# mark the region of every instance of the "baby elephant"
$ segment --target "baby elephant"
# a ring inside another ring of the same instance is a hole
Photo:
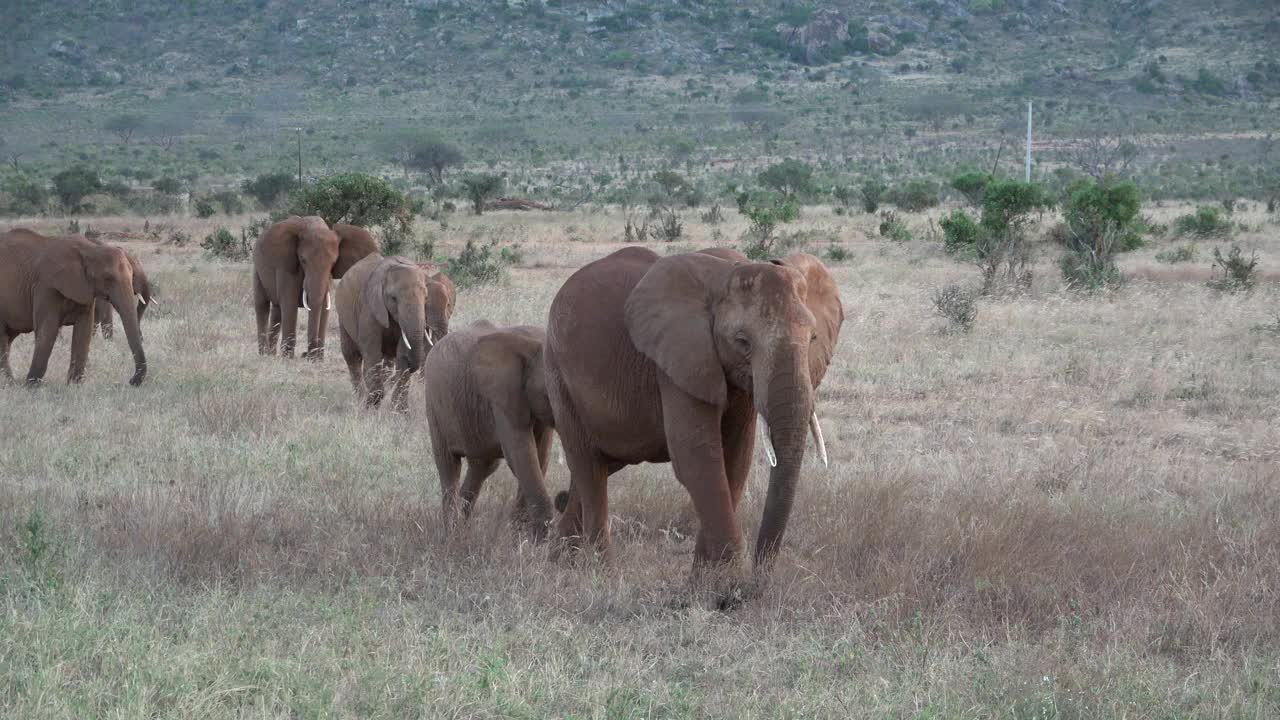
[[[545,330],[531,326],[497,328],[483,319],[439,342],[425,362],[422,375],[432,391],[426,394],[426,410],[434,457],[441,483],[443,515],[447,527],[468,516],[485,481],[493,472],[504,457],[519,485],[512,521],[527,528],[536,540],[544,539],[553,510],[544,482],[554,424],[543,375],[543,349]],[[462,457],[467,459],[467,474],[459,496],[459,478]]]
[[[368,406],[376,406],[382,401],[384,378],[389,367],[394,365],[393,405],[396,410],[407,411],[407,386],[410,374],[419,368],[432,345],[448,332],[448,317],[454,304],[451,293],[419,266],[404,258],[373,254],[362,259],[348,270],[334,295],[339,319],[341,350],[348,366],[352,384]]]

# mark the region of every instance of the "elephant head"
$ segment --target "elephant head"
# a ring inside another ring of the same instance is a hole
[[[135,290],[134,266],[127,254],[119,248],[91,242],[71,241],[68,260],[58,255],[59,261],[37,270],[42,281],[46,282],[65,297],[81,305],[89,305],[96,300],[107,301],[120,317],[136,367],[129,384],[136,386],[142,383],[147,373],[147,365],[139,326],[141,297]]]
[[[302,279],[301,306],[309,311],[307,334],[309,350],[320,347],[321,330],[324,314],[321,310],[332,306],[329,294],[333,268],[339,257],[340,239],[319,216],[298,217],[293,215],[277,225],[283,225],[282,231],[290,238]]]
[[[426,318],[427,326],[434,340],[438,341],[449,333],[449,323],[454,307],[456,295],[456,289],[451,280],[442,271],[429,274],[427,282],[429,293],[428,302],[426,308]]]
[[[829,364],[844,316],[834,281],[819,260],[803,253],[767,263],[736,262],[726,254],[702,252],[663,258],[655,262],[626,299],[625,323],[632,342],[680,390],[712,406],[726,407],[730,388],[749,393],[762,422],[761,429],[771,467],[768,494],[755,554],[758,563],[771,559],[781,542],[792,505],[808,433],[812,433],[825,460],[821,431],[815,411],[815,391]]]
[[[139,321],[141,321],[146,310],[156,303],[151,285],[138,259],[133,254],[125,253],[132,270],[132,282],[137,301],[136,309]]]
[[[540,328],[516,327],[484,335],[476,343],[470,359],[473,374],[481,394],[493,407],[519,426],[525,426],[534,421],[548,427],[555,427],[544,375],[543,348],[545,334]]]
[[[393,322],[398,326],[407,354],[410,371],[417,371],[430,347],[436,340],[427,329],[426,309],[429,303],[428,279],[423,271],[414,264],[401,257],[385,258],[370,275],[364,289],[364,304],[367,311],[380,326],[390,328]]]

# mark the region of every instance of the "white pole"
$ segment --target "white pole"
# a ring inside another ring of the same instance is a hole
[[[1025,182],[1030,183],[1031,179],[1031,147],[1032,125],[1032,101],[1028,101],[1027,118],[1027,133],[1025,155]]]

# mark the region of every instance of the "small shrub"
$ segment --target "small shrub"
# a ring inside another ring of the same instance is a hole
[[[853,253],[845,246],[832,240],[822,254],[823,259],[830,263],[841,263],[849,260],[853,257]]]
[[[505,278],[507,265],[511,264],[511,255],[502,251],[506,248],[499,248],[496,238],[479,246],[474,240],[468,239],[464,248],[458,255],[446,261],[445,272],[453,282],[462,288],[467,288],[502,282]]]
[[[864,182],[860,188],[860,192],[863,210],[868,214],[872,214],[877,212],[883,196],[887,188],[883,182],[873,180]]]
[[[79,209],[82,200],[87,196],[101,190],[102,184],[97,171],[84,165],[76,165],[53,176],[52,180],[54,191],[67,211],[75,211]]]
[[[978,242],[980,227],[967,212],[957,209],[941,219],[939,223],[943,231],[945,251],[949,254],[955,254],[959,252],[972,250]]]
[[[794,221],[799,215],[799,208],[795,201],[776,193],[766,191],[740,194],[738,200],[739,211],[748,218],[750,224],[747,234],[749,240],[742,251],[752,260],[766,260],[773,256],[777,239],[776,232],[778,225]]]
[[[832,193],[833,198],[838,201],[841,207],[836,210],[840,210],[853,204],[857,196],[855,190],[850,186],[841,185],[833,188]]]
[[[1174,264],[1193,261],[1198,253],[1194,244],[1178,246],[1165,249],[1158,252],[1154,255],[1156,261],[1167,264]]]
[[[224,227],[218,227],[215,232],[209,235],[201,242],[201,246],[209,257],[217,259],[236,261],[245,260],[250,256],[250,247],[247,236],[243,233],[239,239],[229,230]]]
[[[190,235],[186,231],[175,228],[170,231],[164,241],[164,244],[179,247],[184,247],[190,243],[191,239]]]
[[[960,332],[967,332],[972,329],[978,313],[978,293],[957,284],[951,284],[936,290],[932,296],[933,303],[936,314],[948,321],[952,330]]]
[[[1233,244],[1225,257],[1219,248],[1214,248],[1213,252],[1214,260],[1213,267],[1222,270],[1223,275],[1208,282],[1208,286],[1214,289],[1226,292],[1238,292],[1251,290],[1256,282],[1256,273],[1258,262],[1256,250],[1247,259],[1240,248]]]
[[[1177,235],[1182,236],[1190,236],[1198,238],[1228,238],[1232,231],[1232,224],[1217,207],[1205,206],[1200,206],[1192,213],[1178,217],[1174,222],[1174,228]]]
[[[657,228],[653,232],[656,237],[666,242],[672,242],[679,239],[682,235],[683,229],[682,223],[674,209],[668,208],[661,212],[658,219],[659,220]]]
[[[1129,181],[1121,181],[1081,179],[1068,188],[1064,209],[1066,251],[1058,262],[1065,281],[1073,288],[1092,290],[1119,285],[1123,280],[1114,260],[1116,253],[1142,246],[1143,241],[1136,229],[1141,197],[1136,185]]]
[[[938,188],[936,183],[926,180],[912,180],[894,188],[889,192],[887,200],[901,209],[911,212],[921,211],[939,205]]]
[[[212,201],[207,198],[201,198],[195,201],[194,209],[196,216],[203,219],[213,216],[217,211]]]
[[[242,185],[242,191],[254,199],[265,209],[271,209],[281,205],[298,186],[297,179],[293,174],[285,172],[261,174],[251,180],[245,180]]]
[[[885,211],[881,213],[881,221],[879,225],[879,234],[895,242],[906,242],[912,240],[912,234],[906,223],[899,218],[896,212],[892,211]]]
[[[711,225],[716,225],[721,223],[725,220],[719,203],[713,205],[701,214],[700,218],[703,223]]]

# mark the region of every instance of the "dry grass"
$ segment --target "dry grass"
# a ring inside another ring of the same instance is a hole
[[[1046,247],[1028,296],[985,302],[970,335],[938,334],[929,299],[932,289],[978,276],[923,239],[899,245],[876,239],[872,219],[814,209],[793,229],[817,252],[836,238],[852,255],[835,269],[848,314],[837,358],[820,393],[832,467],[810,466],[775,575],[754,600],[725,615],[685,589],[696,521],[668,466],[633,467],[612,482],[616,564],[608,570],[549,562],[544,547],[522,543],[504,524],[514,484],[505,469],[492,478],[470,531],[446,544],[438,534],[436,485],[419,400],[408,418],[356,409],[335,343],[319,365],[256,356],[245,266],[207,262],[194,251],[134,243],[163,299],[143,325],[152,374],[138,390],[125,386],[131,364],[123,343],[96,341],[86,382],[71,389],[55,381],[67,359],[65,337],[44,388],[0,387],[0,715],[16,717],[549,717],[1273,717],[1280,705],[1280,341],[1250,330],[1280,304],[1274,282],[1234,297],[1155,271],[1154,247],[1124,258],[1122,268],[1139,277],[1108,296],[1064,293]],[[620,245],[621,219],[606,212],[458,217],[440,239],[454,250],[469,236],[520,240],[526,260],[507,285],[463,292],[454,322],[539,323],[558,285],[575,267]],[[718,227],[685,217],[689,239],[657,251],[736,241],[744,228],[732,212]],[[1276,226],[1259,214],[1236,241],[1259,250],[1264,270],[1280,268]],[[764,471],[753,476],[741,519],[753,534],[763,500]],[[139,221],[103,218],[93,227],[124,232]],[[28,336],[14,346],[15,369],[26,369]],[[909,216],[916,238],[927,237],[927,218]],[[566,484],[564,467],[552,463],[552,488]]]

